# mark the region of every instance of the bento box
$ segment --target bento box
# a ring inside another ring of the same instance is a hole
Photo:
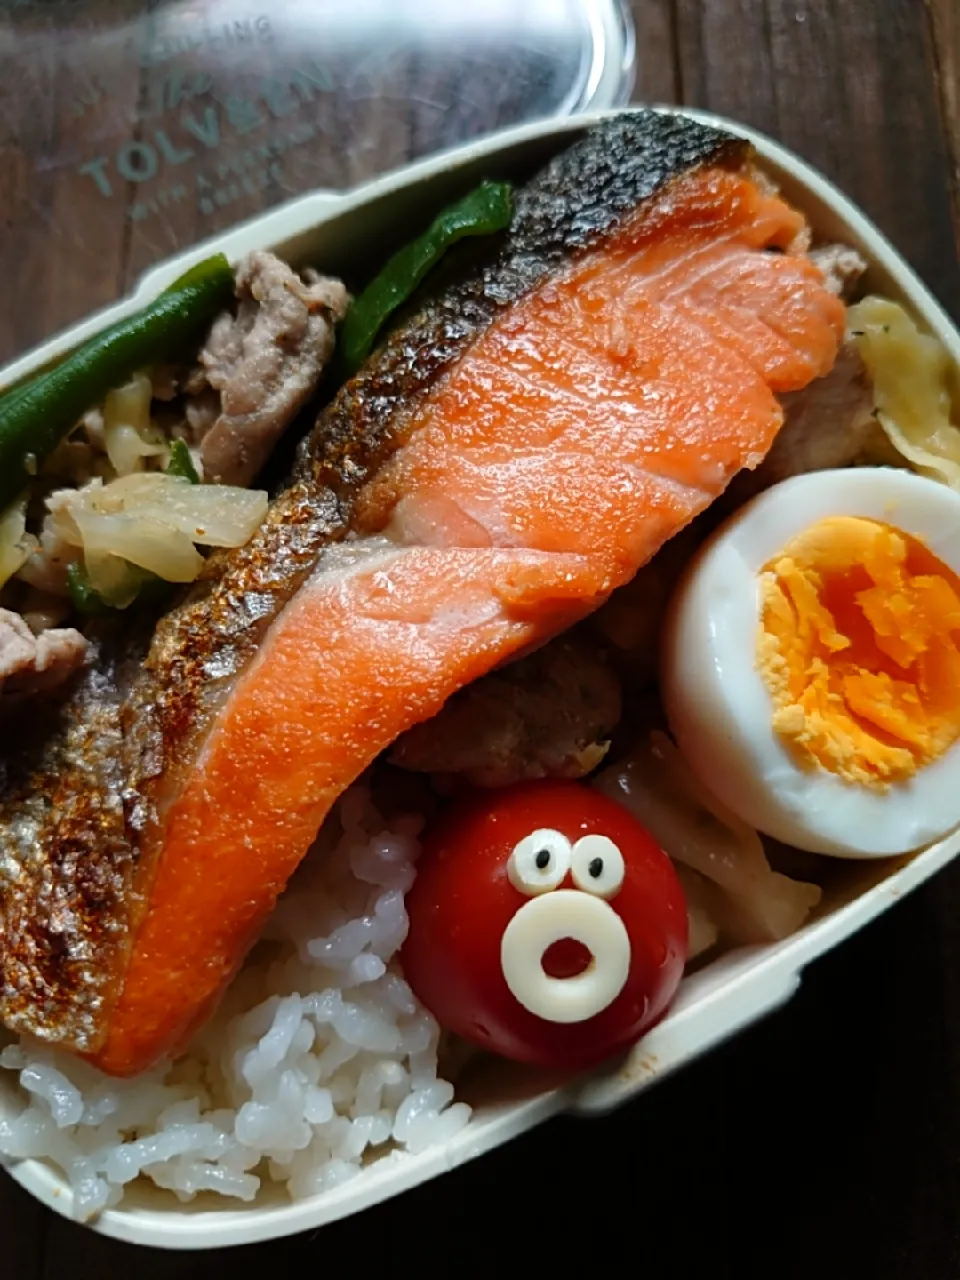
[[[449,1140],[418,1154],[403,1153],[370,1165],[345,1184],[293,1202],[271,1193],[242,1208],[222,1207],[207,1197],[183,1205],[140,1183],[128,1191],[122,1206],[103,1211],[90,1225],[97,1232],[132,1243],[171,1249],[216,1248],[267,1240],[315,1228],[360,1211],[456,1167],[562,1112],[597,1116],[632,1101],[653,1084],[788,1001],[798,987],[805,966],[847,938],[950,862],[960,851],[960,833],[907,857],[848,862],[808,924],[782,942],[730,951],[688,974],[668,1015],[624,1056],[573,1080],[492,1062],[469,1075],[463,1093],[473,1109],[469,1122]],[[417,221],[420,212],[456,197],[495,169],[498,176],[522,178],[608,113],[522,127],[419,163],[347,193],[316,192],[242,225],[148,272],[131,298],[96,315],[15,362],[0,375],[3,385],[21,378],[140,306],[210,252],[224,252],[233,262],[253,249],[271,248],[293,264],[310,264],[341,273],[351,264],[361,264],[370,247],[396,243],[398,227]],[[787,198],[805,213],[816,232],[856,248],[868,263],[866,286],[904,304],[941,343],[960,369],[960,335],[926,288],[887,241],[841,193],[806,164],[761,135],[705,112],[680,112],[748,139]],[[70,1217],[72,1192],[51,1165],[26,1158],[8,1165],[12,1176],[47,1206]]]

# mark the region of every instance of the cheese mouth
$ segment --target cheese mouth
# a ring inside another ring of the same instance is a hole
[[[531,899],[518,910],[507,925],[501,941],[501,967],[508,987],[517,1001],[532,1014],[551,1023],[573,1024],[589,1020],[611,1005],[626,985],[631,965],[631,942],[622,918],[608,902],[583,891],[559,889]],[[583,971],[567,977],[553,977],[545,970],[544,959],[552,946],[571,940],[589,951],[590,959]]]
[[[960,578],[919,540],[889,525],[867,518],[844,516],[821,520],[790,541],[764,568],[760,580],[761,619],[756,660],[773,701],[772,727],[802,764],[825,769],[845,781],[881,791],[907,779],[942,756],[960,736]]]

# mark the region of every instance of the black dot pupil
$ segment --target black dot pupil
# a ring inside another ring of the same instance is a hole
[[[595,879],[599,878],[602,874],[604,865],[601,857],[595,857],[589,864],[588,869],[590,876]]]
[[[543,870],[548,866],[550,859],[550,852],[546,849],[542,849],[537,852],[535,859],[535,865],[539,870]]]

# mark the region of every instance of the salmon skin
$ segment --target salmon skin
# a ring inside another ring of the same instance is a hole
[[[395,330],[325,410],[299,450],[295,472],[248,546],[210,558],[202,581],[148,634],[103,631],[97,659],[47,725],[31,725],[6,763],[0,829],[3,1014],[6,1025],[86,1056],[111,1074],[130,1075],[179,1050],[214,1006],[339,794],[403,731],[435,714],[454,691],[567,627],[600,604],[745,468],[762,461],[783,418],[776,397],[829,371],[843,332],[843,310],[803,252],[805,221],[754,175],[747,143],[682,117],[640,111],[595,127],[518,193],[512,226],[467,273]]]

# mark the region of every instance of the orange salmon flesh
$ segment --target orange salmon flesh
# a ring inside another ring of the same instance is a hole
[[[107,1072],[127,1076],[180,1049],[213,1007],[339,795],[405,730],[435,714],[455,691],[597,608],[717,495],[740,469],[760,463],[783,420],[776,394],[796,390],[830,370],[843,334],[844,308],[806,256],[791,249],[804,225],[802,217],[743,173],[718,166],[696,169],[673,180],[597,248],[585,252],[497,316],[421,406],[407,442],[371,481],[361,503],[369,533],[324,553],[312,578],[280,615],[222,706],[185,786],[166,811],[164,842],[149,903],[102,1049],[91,1059]]]

